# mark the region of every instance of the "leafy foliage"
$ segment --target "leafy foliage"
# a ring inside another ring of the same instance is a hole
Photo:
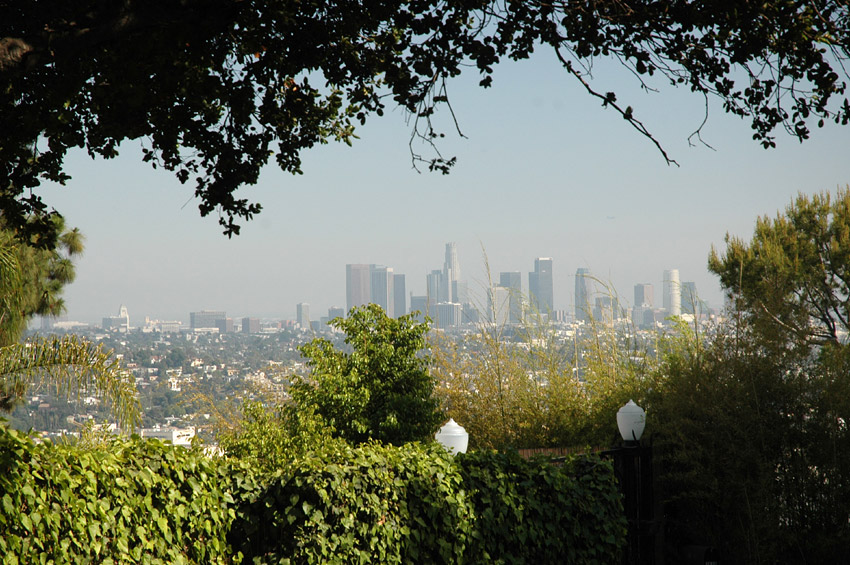
[[[65,306],[61,296],[64,287],[72,282],[75,277],[74,259],[82,254],[84,237],[77,229],[66,229],[64,221],[61,216],[55,214],[50,217],[52,227],[60,237],[55,245],[46,250],[36,239],[22,240],[17,231],[9,229],[0,229],[0,246],[8,248],[13,255],[18,273],[15,280],[4,284],[4,294],[14,294],[14,302],[6,302],[0,322],[0,346],[16,342],[26,328],[28,322],[36,315],[57,317],[64,312]]]
[[[527,461],[514,452],[500,453],[485,450],[472,452],[458,458],[464,487],[470,495],[476,517],[475,533],[469,552],[472,563],[516,564],[533,563],[614,563],[625,543],[626,521],[621,498],[610,462],[593,457],[574,458],[561,467],[552,466],[547,460]]]
[[[461,488],[460,477],[449,456],[437,444],[426,447],[411,443],[398,448],[376,444],[365,444],[357,448],[345,446],[337,452],[299,460],[291,475],[282,475],[272,481],[256,500],[242,509],[239,515],[245,519],[235,525],[231,535],[233,546],[248,558],[269,563],[325,563],[329,561],[344,563],[460,563],[468,540],[472,517],[469,503]]]
[[[0,428],[0,551],[4,563],[152,563],[231,563],[230,552],[224,537],[235,515],[229,506],[228,479],[245,486],[245,469],[228,470],[197,451],[191,451],[137,438],[129,441],[116,440],[98,449],[35,443],[21,432]]]
[[[709,259],[709,269],[720,277],[721,284],[729,296],[736,300],[736,307],[750,319],[755,330],[774,342],[805,345],[813,343],[838,342],[840,333],[850,331],[850,204],[850,188],[839,190],[834,197],[826,192],[810,197],[801,195],[773,220],[767,217],[758,218],[751,242],[727,235],[725,252],[721,255],[713,248]]]
[[[578,447],[608,445],[616,432],[613,414],[630,399],[642,400],[654,377],[655,362],[632,338],[601,324],[593,323],[581,337],[575,336],[574,347],[561,343],[554,327],[539,316],[528,316],[523,325],[512,329],[485,323],[461,341],[444,340],[438,335],[432,336],[433,370],[439,382],[437,393],[448,414],[468,430],[472,447],[493,449],[555,447]]]
[[[173,172],[182,183],[193,178],[202,216],[216,212],[226,234],[239,233],[238,221],[253,218],[261,206],[235,194],[240,186],[254,184],[272,155],[283,171],[301,173],[301,151],[332,139],[352,143],[355,128],[373,114],[382,115],[387,97],[413,114],[415,137],[430,145],[443,134],[433,129],[430,118],[442,103],[450,110],[446,81],[470,66],[481,74],[481,86],[490,86],[494,66],[504,58],[523,60],[541,45],[554,51],[566,71],[606,107],[612,108],[639,132],[655,141],[632,107],[619,101],[615,93],[594,90],[589,73],[595,58],[608,56],[622,63],[645,87],[652,78],[721,99],[724,110],[751,120],[754,138],[765,146],[775,145],[774,131],[781,127],[802,141],[810,135],[810,123],[850,122],[850,103],[838,99],[845,91],[843,63],[848,54],[848,6],[843,0],[779,0],[745,4],[705,0],[672,2],[604,1],[589,3],[536,3],[481,0],[447,3],[434,0],[348,2],[338,1],[222,0],[185,0],[177,4],[163,0],[117,2],[20,2],[5,6],[0,31],[0,203],[7,221],[38,236],[40,245],[54,245],[56,234],[47,205],[34,189],[44,179],[65,183],[64,159],[70,148],[83,147],[93,156],[114,157],[124,139],[144,139],[143,160]],[[435,154],[413,157],[444,173],[455,159]]]
[[[591,458],[560,469],[545,461],[530,462],[513,455],[480,452],[451,459],[440,446],[409,444],[399,447],[366,444],[357,448],[348,447],[336,453],[301,461],[292,476],[279,476],[256,500],[241,510],[246,519],[236,524],[231,534],[234,544],[246,557],[271,563],[377,562],[386,563],[613,563],[625,540],[625,520],[611,465]]]
[[[410,443],[400,447],[371,443],[299,459],[288,473],[263,478],[246,462],[207,457],[197,448],[189,450],[139,438],[101,442],[96,446],[37,444],[23,434],[0,427],[0,551],[4,563],[56,562],[67,563],[328,563],[533,563],[548,562],[613,563],[624,541],[624,517],[610,464],[591,459],[559,468],[545,461],[527,462],[514,455],[488,453],[452,458],[439,445]]]
[[[36,313],[54,312],[62,307],[58,294],[64,284],[73,279],[73,265],[66,255],[81,252],[80,235],[73,230],[62,235],[63,249],[37,249],[15,241],[9,231],[0,231],[0,410],[9,411],[30,388],[51,385],[62,395],[78,395],[83,392],[99,394],[111,403],[112,412],[122,426],[132,428],[140,422],[140,408],[134,384],[122,371],[118,364],[104,348],[73,336],[46,339],[36,338],[18,343],[27,321]],[[56,219],[56,226],[62,227],[61,219]]]
[[[813,356],[790,352],[780,355],[730,328],[699,348],[677,348],[664,355],[664,378],[653,391],[648,408],[654,422],[656,452],[662,457],[662,482],[669,542],[676,547],[689,544],[712,545],[721,550],[721,561],[733,563],[781,562],[785,563],[844,562],[850,559],[850,513],[845,502],[850,496],[850,433],[846,425],[850,417],[850,383],[847,346],[829,345]]]
[[[268,406],[259,401],[245,400],[241,406],[241,414],[231,422],[221,422],[216,438],[219,446],[226,454],[250,463],[253,467],[266,473],[283,472],[310,453],[338,449],[341,441],[332,439],[332,429],[307,406],[297,407],[289,403]]]
[[[441,420],[437,401],[433,395],[435,383],[428,370],[428,360],[423,353],[428,324],[416,322],[412,314],[392,319],[379,306],[372,304],[351,309],[347,318],[336,318],[329,324],[345,333],[345,343],[351,348],[351,352],[339,351],[325,338],[317,338],[299,348],[310,369],[310,377],[296,377],[291,388],[292,400],[298,410],[313,410],[333,428],[335,435],[353,443],[358,443],[373,439],[396,445],[430,437],[436,430]]]
[[[22,343],[10,345],[0,348],[0,409],[8,409],[28,390],[42,386],[54,387],[58,394],[68,396],[79,395],[83,392],[99,394],[110,402],[113,414],[123,427],[131,429],[140,424],[140,409],[134,381],[120,369],[119,365],[103,347],[70,335],[64,337],[34,338]]]

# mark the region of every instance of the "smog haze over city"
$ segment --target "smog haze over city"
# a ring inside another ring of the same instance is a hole
[[[493,89],[480,89],[474,71],[449,83],[449,93],[463,138],[454,131],[450,113],[444,108],[436,123],[447,135],[438,146],[443,155],[459,158],[450,175],[414,170],[408,144],[412,127],[403,111],[389,108],[384,118],[373,117],[359,132],[353,147],[334,143],[303,152],[303,176],[289,176],[269,164],[256,187],[244,187],[236,196],[262,203],[264,211],[228,241],[214,217],[200,219],[191,184],[181,185],[171,173],[142,164],[138,143],[125,143],[117,160],[94,162],[82,151],[68,158],[69,184],[43,188],[44,199],[86,235],[86,252],[77,262],[77,280],[64,291],[68,319],[96,323],[126,304],[133,326],[148,318],[188,321],[189,312],[207,309],[227,311],[226,315],[294,319],[296,303],[309,303],[316,319],[331,307],[346,305],[345,266],[350,263],[383,264],[406,276],[407,293],[424,294],[426,273],[443,267],[445,242],[456,242],[463,277],[473,291],[487,285],[487,272],[521,271],[524,292],[536,257],[553,258],[554,309],[572,311],[575,270],[585,268],[630,301],[635,283],[653,283],[658,303],[664,269],[678,269],[681,281],[694,281],[701,297],[715,307],[723,303],[717,280],[705,268],[711,245],[722,248],[726,233],[749,239],[758,215],[774,216],[798,194],[831,191],[850,182],[847,154],[850,130],[836,126],[814,131],[812,139],[802,144],[779,133],[776,149],[765,150],[752,140],[748,123],[726,115],[714,100],[701,139],[688,138],[702,123],[706,104],[701,97],[657,83],[661,93],[641,92],[628,72],[604,61],[594,69],[597,91],[617,91],[680,166],[668,165],[655,146],[616,114],[601,107],[545,53],[522,65],[507,63],[496,69]],[[427,154],[428,148],[414,144],[414,151]]]

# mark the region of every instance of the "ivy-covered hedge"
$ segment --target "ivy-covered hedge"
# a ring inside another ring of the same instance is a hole
[[[578,563],[583,564],[616,563],[625,541],[627,525],[620,495],[610,462],[594,457],[575,457],[557,468],[544,459],[524,460],[516,452],[500,453],[489,451],[476,451],[458,458],[464,488],[469,494],[474,507],[475,520],[474,535],[467,551],[469,562],[503,564]]]
[[[111,441],[101,448],[92,449],[66,445],[36,444],[27,435],[0,427],[0,557],[3,563],[230,563],[231,550],[226,543],[226,533],[235,514],[227,490],[231,476],[239,475],[238,470],[209,459],[199,452],[175,448],[160,442],[139,439]]]
[[[400,447],[369,444],[357,448],[345,446],[300,460],[291,472],[263,478],[247,465],[204,457],[202,453],[139,439],[113,441],[97,449],[36,444],[24,434],[0,428],[0,557],[3,563],[443,563],[616,563],[625,538],[625,520],[610,464],[596,459],[575,460],[560,469],[542,461],[527,461],[514,454],[479,452],[451,458],[439,446],[411,444]]]
[[[276,477],[260,496],[239,510],[240,519],[231,531],[231,543],[247,557],[263,563],[501,563],[505,564],[574,563],[616,563],[625,542],[626,524],[621,499],[610,463],[596,458],[577,458],[558,468],[543,460],[527,461],[515,453],[478,452],[451,458],[440,447],[409,444],[399,448],[376,445],[343,449],[332,454],[303,460],[292,475]]]

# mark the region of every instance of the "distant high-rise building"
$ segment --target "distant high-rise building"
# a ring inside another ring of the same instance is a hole
[[[465,304],[470,302],[469,292],[468,285],[467,281],[456,280],[452,282],[452,296],[454,301],[458,303]]]
[[[460,268],[457,253],[457,246],[455,242],[446,243],[445,251],[444,273],[446,273],[448,281],[456,281],[460,280]]]
[[[593,310],[593,318],[597,321],[610,326],[613,322],[615,320],[619,318],[618,312],[618,304],[616,299],[609,296],[595,297],[595,306]]]
[[[443,272],[439,270],[432,270],[432,272],[426,276],[426,295],[429,307],[433,306],[441,302],[451,302],[450,297],[444,284],[445,276]]]
[[[395,274],[393,280],[394,303],[393,312],[394,316],[397,318],[406,314],[407,310],[406,298],[407,298],[405,278],[405,274]]]
[[[691,281],[681,282],[681,312],[687,314],[698,315],[701,311],[699,298],[697,292],[695,282]]]
[[[310,320],[310,305],[307,303],[298,303],[296,307],[296,321],[299,326],[303,329],[311,329]]]
[[[120,306],[118,315],[114,316],[104,317],[102,320],[102,325],[103,329],[111,329],[129,332],[130,327],[129,324],[129,315],[126,306],[122,304]]]
[[[499,286],[503,287],[509,290],[510,294],[509,303],[509,322],[516,325],[522,321],[522,300],[521,273],[517,271],[513,272],[500,272]]]
[[[583,268],[578,268],[575,275],[575,321],[590,321],[591,317],[590,293],[589,290],[591,282],[589,269]]]
[[[437,304],[435,314],[433,317],[436,327],[444,329],[458,327],[462,322],[462,317],[463,309],[461,304],[457,303],[450,303],[446,302]]]
[[[473,304],[468,302],[463,304],[462,313],[462,324],[475,324],[479,323],[481,314],[478,308]]]
[[[226,318],[226,312],[222,311],[209,311],[205,310],[198,312],[190,312],[190,327],[192,330],[217,328],[217,320],[224,319]]]
[[[663,306],[668,316],[679,316],[681,313],[681,288],[679,278],[679,272],[676,268],[669,270],[665,270],[663,274]]]
[[[510,288],[503,286],[494,286],[489,290],[488,297],[488,321],[498,326],[503,326],[509,323],[511,311],[511,296],[512,292]]]
[[[241,329],[242,333],[246,333],[251,334],[260,332],[260,322],[258,318],[244,317],[242,320],[242,325]]]
[[[554,311],[553,289],[554,287],[552,269],[553,259],[540,257],[535,259],[535,271],[529,273],[529,299],[533,308],[543,314],[548,314]]]
[[[371,284],[370,293],[371,303],[379,305],[385,312],[387,316],[394,317],[394,303],[395,299],[394,288],[394,274],[392,268],[380,265],[372,265],[370,271],[370,276]]]
[[[634,285],[634,302],[633,306],[638,307],[644,306],[645,307],[654,307],[654,292],[653,285],[648,283],[642,283]]]
[[[652,308],[645,306],[634,306],[632,309],[632,324],[639,329],[654,328],[655,326],[655,320],[654,311]]]
[[[372,265],[364,264],[348,264],[346,267],[346,287],[347,309],[349,312],[354,307],[368,304],[371,300],[371,269]]]
[[[423,322],[426,315],[428,315],[428,300],[427,296],[414,296],[411,292],[410,301],[410,313],[418,312],[416,318],[419,322]]]
[[[332,320],[336,318],[341,317],[339,318],[345,317],[346,313],[344,308],[340,307],[330,307],[328,310],[328,321]]]
[[[229,333],[234,333],[234,322],[232,318],[222,318],[217,320],[216,321],[216,326],[218,329],[220,334]]]

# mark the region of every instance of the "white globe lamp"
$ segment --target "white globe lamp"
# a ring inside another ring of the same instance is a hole
[[[633,445],[638,443],[643,433],[645,426],[645,411],[631,400],[627,404],[620,408],[617,414],[617,423],[622,438],[627,444]]]
[[[469,436],[463,427],[458,424],[451,418],[444,426],[439,429],[435,435],[435,439],[448,451],[453,455],[460,453],[465,453],[467,449]]]

